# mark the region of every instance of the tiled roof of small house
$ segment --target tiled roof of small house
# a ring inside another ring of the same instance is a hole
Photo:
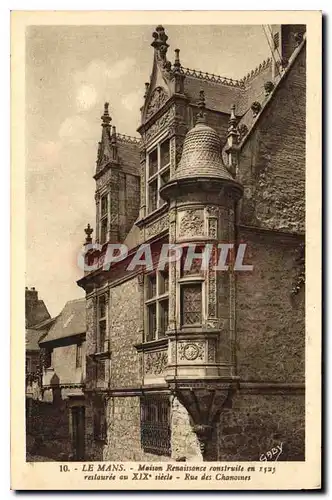
[[[41,344],[48,342],[81,334],[86,333],[86,302],[84,298],[82,299],[73,300],[67,302],[51,328],[45,338],[42,339]]]
[[[39,346],[39,341],[43,339],[43,338],[47,332],[47,330],[43,330],[30,328],[26,328],[26,351],[39,351],[40,347]]]

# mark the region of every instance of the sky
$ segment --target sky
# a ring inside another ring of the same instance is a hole
[[[84,296],[84,292],[75,282],[83,275],[77,264],[77,257],[85,238],[84,229],[88,222],[95,228],[94,175],[98,142],[101,136],[100,118],[105,100],[110,103],[110,113],[119,133],[136,136],[145,87],[144,83],[149,81],[153,59],[152,36],[155,26],[29,26],[26,36],[26,286],[36,288],[52,316],[59,313],[67,301]],[[183,66],[232,78],[240,79],[269,56],[269,47],[261,26],[165,26],[169,39],[168,59],[174,62],[174,49],[179,48],[181,62]]]

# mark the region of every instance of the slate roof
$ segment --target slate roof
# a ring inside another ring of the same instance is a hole
[[[125,173],[136,176],[140,176],[140,169],[139,148],[139,144],[138,139],[136,143],[135,139],[128,136],[124,136],[120,134],[117,134],[117,141],[118,153],[122,169]]]
[[[232,105],[240,101],[244,93],[244,89],[238,86],[231,86],[227,84],[217,83],[207,80],[190,76],[186,76],[184,83],[184,92],[191,102],[196,102],[199,98],[199,94],[200,90],[204,90],[205,97],[208,109],[229,114]]]
[[[86,313],[85,298],[69,301],[68,301],[50,329],[46,337],[42,340],[41,344],[52,341],[69,337],[76,335],[82,334],[86,332]]]
[[[30,328],[26,328],[26,351],[39,351],[40,347],[39,346],[39,341],[46,335],[47,331],[48,330],[43,330]]]

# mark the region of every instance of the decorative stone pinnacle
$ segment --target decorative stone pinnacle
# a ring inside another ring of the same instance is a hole
[[[199,97],[199,99],[197,103],[199,108],[199,111],[197,115],[196,124],[199,123],[206,123],[205,102],[205,95],[203,90],[200,90]]]
[[[91,236],[93,232],[93,230],[88,222],[86,229],[85,227],[84,231],[86,235],[86,238],[85,243],[87,244],[92,243],[92,239]]]
[[[235,106],[234,103],[231,107],[231,112],[229,122],[230,128],[234,128],[236,124],[237,120],[236,116],[235,115]]]
[[[168,37],[165,32],[164,27],[160,25],[158,25],[152,35],[154,39],[154,40],[151,44],[156,50],[160,51],[163,56],[166,56],[166,53],[169,46],[167,43]]]
[[[145,89],[144,98],[148,97],[147,96],[150,85],[147,81],[145,84]]]
[[[102,126],[105,127],[109,126],[109,125],[112,120],[112,119],[109,114],[109,103],[107,102],[105,102],[104,107],[104,113],[101,117],[102,122]]]
[[[174,68],[177,70],[181,68],[180,58],[179,57],[180,51],[179,49],[175,49],[175,53]]]

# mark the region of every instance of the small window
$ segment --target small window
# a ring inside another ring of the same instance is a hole
[[[150,453],[161,456],[171,456],[171,448],[170,401],[168,396],[158,395],[154,396],[146,396],[141,399],[141,445],[144,451]]]
[[[150,211],[152,211],[156,210],[157,206],[158,196],[158,182],[156,178],[154,181],[150,182],[148,187],[149,195],[149,207]]]
[[[107,431],[106,408],[106,403],[103,401],[96,401],[94,409],[94,439],[97,440],[102,441],[106,440],[107,436]]]
[[[44,359],[44,367],[47,369],[52,367],[52,353],[53,351],[49,349],[46,349]]]
[[[156,304],[155,302],[149,305],[148,306],[148,324],[147,341],[155,340],[157,324],[156,315]]]
[[[107,218],[104,218],[101,222],[101,228],[100,239],[100,243],[102,244],[106,243],[107,239]]]
[[[149,160],[148,158],[149,164],[149,177],[153,176],[156,172],[157,174],[158,166],[158,150],[156,149],[149,154]]]
[[[202,283],[190,283],[181,285],[181,325],[200,325],[202,322]]]
[[[159,312],[160,316],[159,324],[160,332],[160,336],[164,337],[167,329],[168,327],[168,299],[166,299],[161,301],[160,302]]]
[[[98,331],[97,352],[104,352],[105,348],[105,343],[107,336],[107,314],[106,299],[106,295],[104,294],[98,297]]]
[[[78,368],[82,367],[82,344],[77,344],[76,349],[76,367]]]
[[[157,288],[156,279],[156,275],[148,275],[147,280],[148,278],[148,299],[154,298],[156,295]]]
[[[101,216],[107,215],[108,211],[108,195],[103,195],[101,199]]]

